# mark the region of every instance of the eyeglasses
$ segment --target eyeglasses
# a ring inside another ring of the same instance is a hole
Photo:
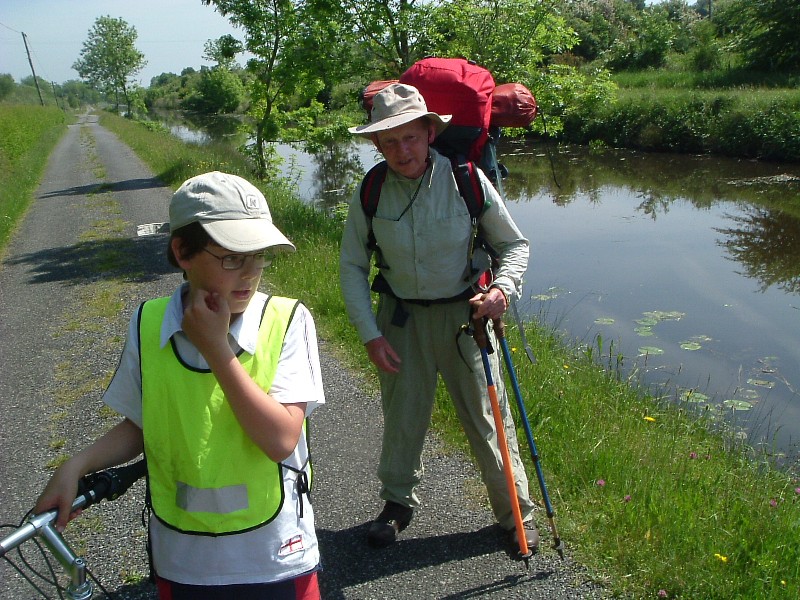
[[[249,254],[231,254],[218,256],[205,247],[202,249],[209,254],[220,260],[223,270],[238,270],[242,268],[248,258],[252,258],[254,268],[266,268],[272,263],[273,257],[265,251]]]

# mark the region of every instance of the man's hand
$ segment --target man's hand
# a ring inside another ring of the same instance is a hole
[[[390,373],[398,373],[401,361],[400,358],[388,342],[385,337],[382,336],[369,341],[365,345],[369,359],[381,370]]]
[[[504,294],[499,288],[490,288],[487,292],[476,294],[469,301],[473,308],[473,318],[479,319],[485,317],[491,320],[501,319],[508,308],[508,304]]]

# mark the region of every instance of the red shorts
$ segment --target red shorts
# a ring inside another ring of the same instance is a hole
[[[160,600],[320,600],[320,594],[316,571],[288,580],[275,583],[223,585],[217,586],[201,586],[176,583],[160,578],[156,581]]]

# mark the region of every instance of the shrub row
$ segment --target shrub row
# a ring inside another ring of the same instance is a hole
[[[619,101],[595,108],[591,114],[574,115],[565,119],[564,139],[571,142],[582,143],[601,141],[611,146],[645,150],[687,153],[710,153],[731,156],[790,162],[800,161],[800,94],[792,91],[742,90],[720,92],[631,90],[620,94]]]

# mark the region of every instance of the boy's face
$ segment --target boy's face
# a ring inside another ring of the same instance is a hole
[[[434,124],[425,118],[420,118],[392,129],[376,133],[372,138],[375,145],[384,157],[391,169],[397,173],[411,179],[415,179],[423,175],[427,167],[428,147],[435,137],[436,130]]]
[[[193,289],[215,292],[227,300],[232,316],[243,313],[258,288],[265,263],[263,252],[249,254],[233,252],[211,242],[204,249],[188,259],[180,259],[181,265],[185,272],[187,280]],[[223,269],[223,264],[231,265],[239,262],[244,259],[241,267],[237,269]]]

